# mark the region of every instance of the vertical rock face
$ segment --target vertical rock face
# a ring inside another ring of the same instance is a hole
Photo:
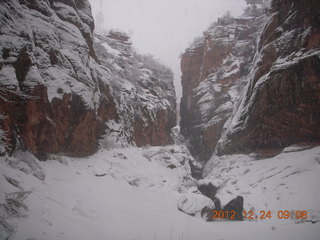
[[[1,127],[7,132],[6,136],[10,150],[15,149],[18,145],[33,152],[40,158],[46,158],[47,153],[63,152],[81,156],[93,153],[97,148],[98,136],[102,134],[104,121],[110,118],[116,118],[116,109],[107,85],[99,88],[99,82],[103,83],[102,73],[96,65],[92,33],[94,25],[90,7],[87,1],[44,1],[13,0],[3,2],[0,8],[1,34],[0,39],[2,56],[0,60],[0,78],[1,96],[0,112],[6,116],[1,123]]]
[[[249,71],[256,48],[256,40],[258,31],[264,19],[264,13],[259,17],[253,16],[249,16],[238,18],[227,17],[221,18],[206,31],[201,39],[186,50],[181,57],[183,96],[181,102],[181,132],[189,142],[189,148],[193,156],[199,161],[203,162],[209,159],[212,154],[221,135],[221,132],[225,123],[230,116],[234,105],[238,100],[244,86],[247,81]]]
[[[88,0],[41,0],[37,1],[23,0],[6,0],[1,2],[0,9],[0,112],[1,142],[6,142],[8,152],[20,147],[31,151],[40,158],[45,159],[48,153],[64,153],[79,156],[89,155],[96,151],[99,143],[99,139],[105,132],[110,133],[110,122],[121,125],[124,121],[118,90],[119,85],[113,82],[117,80],[116,76],[123,74],[118,66],[111,67],[105,63],[110,60],[98,57],[95,49],[93,33],[94,24]],[[158,107],[156,112],[149,113],[150,108],[145,107],[145,115],[141,124],[132,119],[139,118],[140,111],[128,116],[127,127],[132,128],[137,124],[135,136],[129,134],[132,138],[131,144],[143,145],[148,144],[155,145],[166,144],[171,141],[169,130],[175,121],[170,114],[175,111],[175,106],[171,100],[176,98],[173,92],[168,98],[163,98],[162,102],[168,101],[166,107]],[[167,83],[157,89],[155,85],[140,87],[145,91],[161,91],[170,86],[171,77],[160,80]],[[152,139],[144,139],[142,132],[150,126],[154,133]],[[133,97],[130,101],[136,100],[137,92],[130,92]],[[135,68],[136,74],[142,74],[143,69]],[[123,58],[122,61],[136,61],[136,59]],[[152,121],[143,121],[148,117],[153,116]],[[131,78],[131,81],[142,83],[142,81]],[[134,108],[134,102],[129,106]],[[148,76],[153,77],[152,72]],[[129,63],[123,62],[124,66]],[[136,111],[131,109],[132,114]],[[157,94],[150,94],[152,97]]]
[[[297,142],[308,141],[320,141],[320,17],[320,2],[315,0],[306,1],[290,0],[283,1],[273,0],[268,20],[265,25],[259,41],[259,45],[250,77],[250,81],[245,90],[237,110],[226,126],[225,132],[219,142],[217,150],[219,154],[267,148],[283,147]]]
[[[151,56],[139,55],[132,49],[130,40],[127,34],[113,30],[106,34],[96,35],[95,44],[101,64],[109,70],[110,86],[119,114],[118,125],[108,120],[108,127],[107,131],[110,135],[105,137],[105,142],[112,142],[117,145],[134,144],[138,146],[153,145],[164,145],[173,143],[171,136],[171,130],[176,124],[176,100],[173,82],[173,74],[171,70],[154,60]]]
[[[308,1],[288,0],[284,1],[273,0],[268,11],[264,11],[254,8],[256,17],[236,19],[232,18],[221,18],[216,25],[207,30],[202,39],[185,51],[181,60],[183,95],[181,106],[181,128],[184,135],[189,141],[189,145],[191,152],[198,160],[203,161],[207,160],[215,150],[219,154],[251,151],[261,149],[278,148],[299,142],[320,140],[320,127],[319,120],[320,114],[320,21],[319,17],[320,2],[313,0]]]

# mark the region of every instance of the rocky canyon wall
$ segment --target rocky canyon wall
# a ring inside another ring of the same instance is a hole
[[[171,70],[159,63],[151,55],[141,55],[136,53],[133,49],[129,37],[124,33],[117,31],[112,31],[106,34],[96,35],[95,40],[95,48],[102,65],[108,69],[110,76],[110,88],[119,113],[119,119],[115,125],[113,121],[107,121],[108,129],[108,133],[105,140],[106,144],[114,142],[119,145],[133,144],[138,146],[153,145],[164,145],[173,143],[171,136],[171,130],[176,124],[176,99],[173,82],[173,74]]]
[[[46,159],[50,153],[61,153],[77,156],[86,156],[95,152],[102,140],[109,139],[102,144],[113,144],[118,141],[140,146],[147,145],[162,145],[171,143],[170,130],[175,124],[175,98],[171,72],[165,67],[155,68],[155,64],[151,66],[139,59],[129,44],[127,50],[113,57],[108,52],[115,53],[121,44],[126,46],[125,39],[118,39],[110,33],[109,40],[102,45],[97,44],[93,35],[94,23],[89,2],[85,0],[5,0],[0,3],[0,112],[1,142],[6,144],[6,152],[10,153],[18,148],[31,151],[40,159]],[[154,105],[137,104],[137,102],[147,101],[144,97],[153,99]],[[168,88],[172,90],[166,94],[158,94]],[[109,135],[116,133],[117,138],[110,140]],[[160,81],[162,85],[151,84]],[[100,46],[104,51],[95,50]],[[122,94],[117,90],[128,91]],[[116,58],[117,62],[110,63]]]
[[[248,79],[250,69],[257,46],[256,39],[265,17],[264,13],[258,16],[248,15],[237,18],[234,18],[229,16],[221,18],[204,32],[202,38],[189,47],[182,55],[181,60],[183,95],[181,102],[181,131],[187,140],[190,151],[195,158],[200,162],[204,162],[210,158],[220,138],[224,124],[231,115],[234,106],[238,100]]]
[[[205,32],[201,40],[186,50],[182,56],[181,64],[182,74],[183,96],[181,104],[181,128],[184,135],[189,141],[189,147],[193,155],[200,161],[206,161],[215,150],[218,155],[239,152],[249,152],[261,149],[280,148],[294,143],[306,141],[320,141],[320,124],[319,120],[320,106],[320,91],[319,52],[320,54],[319,15],[320,3],[316,1],[281,0],[273,0],[269,9],[261,9],[252,16],[247,16],[240,18],[222,18],[214,25]]]
[[[218,154],[253,151],[259,149],[281,148],[298,142],[320,142],[320,136],[320,17],[320,2],[313,0],[306,1],[290,0],[283,1],[273,0],[271,6],[267,21],[259,39],[259,43],[253,67],[252,66],[249,82],[244,92],[238,108],[225,127],[225,132],[219,142],[217,149]]]

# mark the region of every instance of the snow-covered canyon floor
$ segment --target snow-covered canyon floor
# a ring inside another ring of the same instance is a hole
[[[191,177],[188,161],[192,159],[185,147],[179,146],[134,148],[103,150],[88,158],[79,159],[61,156],[53,156],[48,161],[40,162],[28,153],[16,152],[14,157],[0,157],[0,239],[33,240],[89,240],[175,240],[219,240],[282,239],[299,240],[303,239],[320,240],[320,193],[319,189],[320,171],[320,147],[305,149],[291,147],[286,149],[280,154],[272,158],[258,160],[252,155],[232,155],[212,158],[205,167],[205,179],[199,180],[213,183],[220,188],[217,194],[223,204],[238,195],[244,196],[244,210],[252,210],[258,214],[260,210],[272,211],[272,219],[257,219],[238,222],[224,221],[206,222],[199,217],[199,212],[203,206],[211,204],[211,200],[199,194],[196,187],[196,181]],[[308,210],[308,221],[290,219],[277,219],[276,213],[280,210]],[[178,210],[178,207],[196,215],[193,217]]]

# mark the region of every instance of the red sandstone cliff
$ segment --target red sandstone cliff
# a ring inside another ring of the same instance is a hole
[[[101,138],[106,139],[116,131],[111,125],[119,125],[119,134],[125,135],[122,140],[134,145],[162,145],[171,143],[170,130],[175,124],[175,97],[174,92],[159,96],[158,92],[164,91],[172,85],[172,78],[170,74],[164,78],[155,72],[168,72],[167,69],[152,69],[144,66],[138,58],[124,55],[117,56],[117,62],[111,66],[105,63],[113,61],[112,57],[103,60],[103,55],[96,53],[93,34],[94,25],[89,2],[85,0],[42,0],[36,1],[20,0],[2,1],[0,8],[0,115],[0,143],[5,143],[7,152],[11,152],[18,148],[29,150],[41,159],[46,159],[49,153],[61,153],[82,156],[90,155],[97,150]],[[129,40],[125,34],[119,34],[120,39],[113,39],[113,43],[105,41],[105,47],[111,51],[118,51],[117,46]],[[126,89],[127,84],[120,85],[119,81],[135,82],[139,87],[132,88],[130,93],[131,99],[120,99],[125,96],[121,94],[117,90]],[[149,92],[149,97],[160,103],[153,108],[139,103],[143,91]],[[143,84],[156,75],[156,80],[164,83],[156,89],[154,85]],[[128,55],[133,52],[128,44]],[[117,32],[112,32],[110,37],[117,34]],[[124,104],[119,104],[123,102],[128,109],[123,109]],[[144,115],[140,116],[140,111],[144,111]],[[138,105],[142,107],[136,109]]]
[[[237,101],[248,78],[249,69],[251,65],[256,47],[256,40],[259,27],[264,19],[263,13],[260,17],[252,16],[244,16],[241,18],[234,18],[228,17],[222,18],[205,31],[202,39],[187,49],[182,55],[181,60],[183,95],[181,102],[181,132],[189,142],[189,148],[194,157],[200,161],[205,161],[209,159],[213,152],[220,137],[223,126],[232,113],[232,108]]]
[[[183,95],[181,106],[181,128],[184,135],[189,141],[189,147],[192,153],[198,160],[203,161],[207,160],[215,150],[219,154],[239,152],[248,152],[260,149],[279,148],[295,143],[305,141],[320,141],[320,135],[320,79],[320,63],[319,59],[320,41],[319,2],[314,0],[309,1],[287,0],[283,1],[273,0],[268,11],[261,11],[259,17],[251,19],[220,19],[217,25],[205,33],[201,41],[185,51],[181,60]]]
[[[294,143],[303,142],[320,142],[320,28],[320,2],[315,0],[304,1],[292,0],[273,0],[267,21],[260,37],[254,64],[251,70],[250,80],[244,92],[238,108],[230,120],[220,141],[217,149],[219,154],[235,152],[252,151],[257,149],[278,148],[284,147]]]
[[[102,65],[110,71],[105,77],[109,82],[112,94],[117,107],[119,118],[116,125],[111,121],[107,121],[109,136],[105,136],[103,142],[112,142],[112,144],[120,145],[133,144],[138,146],[153,145],[166,145],[174,142],[171,137],[171,130],[176,124],[176,100],[173,82],[173,74],[170,69],[160,64],[150,56],[139,55],[133,49],[129,37],[124,33],[117,31],[110,31],[110,33],[100,35],[96,35],[95,42],[97,53]]]

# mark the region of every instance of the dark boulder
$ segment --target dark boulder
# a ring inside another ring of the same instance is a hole
[[[230,213],[231,211],[235,211],[236,212],[235,217],[235,219],[230,219],[233,220],[243,220],[243,208],[244,198],[241,196],[237,196],[237,197],[231,200],[222,210],[224,212],[228,211]]]
[[[207,221],[213,221],[216,219],[213,219],[213,211],[220,211],[221,209],[221,204],[219,199],[215,196],[217,192],[218,188],[211,183],[207,184],[199,184],[197,187],[200,192],[205,196],[211,199],[214,203],[214,207],[211,208],[206,206],[201,211],[201,217]]]
[[[191,171],[192,177],[198,180],[202,178],[202,169],[203,171],[202,167],[201,167],[198,165],[194,164],[194,162],[193,161],[189,161],[189,165],[191,169]]]
[[[216,198],[215,199],[216,192],[217,194],[218,187],[215,186],[211,183],[207,184],[201,184],[197,186],[198,189],[201,193],[202,194],[207,197],[211,199],[211,200],[215,202]]]
[[[222,209],[221,208],[220,200],[219,199],[215,197],[214,204],[216,205],[212,208],[205,206],[201,211],[201,217],[207,221],[212,221],[226,219],[228,220],[241,221],[243,220],[243,204],[244,200],[242,196],[237,196],[237,197],[233,199]],[[235,214],[233,212],[234,210]]]

